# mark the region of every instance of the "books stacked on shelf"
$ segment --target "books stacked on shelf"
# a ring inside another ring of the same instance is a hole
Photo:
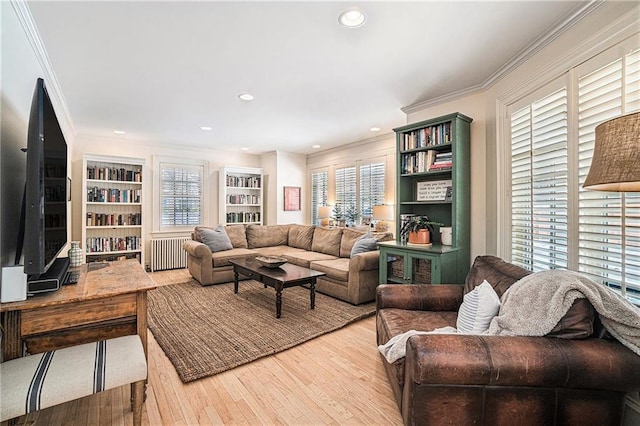
[[[86,226],[114,226],[137,225],[141,225],[141,213],[117,214],[106,214],[94,212],[88,212],[86,219]]]
[[[87,179],[100,180],[130,182],[142,182],[141,169],[130,169],[110,167],[99,167],[97,165],[87,167]]]
[[[436,125],[427,127],[403,134],[401,150],[404,151],[451,143],[452,138],[451,133],[451,122],[447,122]]]
[[[450,169],[453,165],[453,161],[452,152],[450,151],[448,152],[440,152],[435,154],[434,161],[429,166],[429,171],[442,170]]]
[[[252,176],[248,177],[228,175],[226,181],[227,187],[233,187],[256,188],[261,188],[261,178],[258,176]]]
[[[118,251],[132,251],[141,249],[141,237],[135,236],[128,236],[124,237],[98,237],[86,238],[86,253],[98,253]]]
[[[125,189],[103,188],[94,187],[87,189],[87,202],[98,202],[121,203],[141,203],[141,189]]]
[[[227,204],[260,204],[260,198],[258,195],[242,194],[227,194]]]
[[[260,222],[260,212],[230,212],[226,214],[226,223],[251,223]]]

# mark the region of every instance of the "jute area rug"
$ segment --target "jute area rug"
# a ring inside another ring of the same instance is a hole
[[[219,373],[266,356],[277,353],[371,315],[375,314],[375,301],[358,307],[316,292],[315,310],[310,309],[309,290],[301,287],[283,289],[282,318],[275,319],[275,290],[255,281],[240,281],[238,294],[233,294],[233,282],[203,287],[190,277],[184,282],[161,286],[148,292],[148,319],[149,327],[158,343],[173,364],[179,376],[184,383]],[[162,281],[162,273],[155,273],[151,278]]]

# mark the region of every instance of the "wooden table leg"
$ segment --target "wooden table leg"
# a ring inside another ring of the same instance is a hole
[[[17,358],[22,357],[23,353],[21,334],[21,311],[9,311],[1,313],[1,325],[3,330],[2,347],[2,351],[3,361],[8,361]]]
[[[311,281],[310,288],[310,305],[312,310],[315,309],[315,288],[316,280],[314,277]]]
[[[276,293],[276,318],[280,318],[281,316],[282,297],[282,293],[283,287],[282,283],[279,283],[274,286]]]
[[[234,265],[234,294],[238,294],[238,290],[239,274],[237,269]]]

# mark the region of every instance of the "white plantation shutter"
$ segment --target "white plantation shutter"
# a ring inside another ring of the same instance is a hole
[[[359,166],[360,176],[360,180],[359,203],[361,216],[365,216],[372,217],[372,207],[376,205],[382,205],[385,201],[385,162],[377,162],[379,163],[364,164]]]
[[[356,167],[353,166],[336,169],[336,206],[340,207],[343,214],[345,214],[350,207],[356,208]]]
[[[512,147],[512,261],[535,271],[567,267],[568,227],[567,123],[567,90],[563,88],[512,114],[511,119]]]
[[[318,206],[327,206],[328,182],[328,171],[323,171],[321,172],[314,172],[311,177],[312,193],[311,197],[312,203],[311,209],[312,211],[312,224],[320,224],[320,219],[318,216]]]
[[[580,189],[579,194],[579,246],[578,265],[579,271],[629,297],[638,297],[640,292],[640,194],[628,193],[589,191],[581,188],[588,172],[594,147],[595,135],[595,127],[605,121],[638,109],[640,105],[640,89],[638,84],[640,72],[639,52],[637,51],[578,78],[578,148]]]
[[[160,163],[160,179],[161,227],[191,226],[200,225],[202,217],[203,175],[203,166],[184,165],[167,163]]]

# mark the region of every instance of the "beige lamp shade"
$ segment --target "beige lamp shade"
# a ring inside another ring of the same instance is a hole
[[[318,217],[323,218],[327,218],[331,217],[331,207],[329,206],[320,206],[318,210]]]
[[[589,172],[582,187],[586,189],[602,191],[633,192],[640,192],[640,111],[607,121],[597,126],[595,130],[595,146],[592,161]]]
[[[393,211],[393,206],[389,205],[379,205],[373,206],[372,213],[373,219],[379,221],[376,223],[375,230],[378,232],[386,232],[388,229],[388,225],[387,221],[394,220]]]

